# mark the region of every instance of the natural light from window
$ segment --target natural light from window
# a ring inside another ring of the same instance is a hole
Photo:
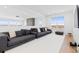
[[[64,25],[64,16],[58,16],[54,17],[51,17],[48,21],[50,25]]]
[[[6,19],[0,18],[0,26],[11,25],[15,25],[13,26],[18,25],[22,25],[22,22],[16,19]]]

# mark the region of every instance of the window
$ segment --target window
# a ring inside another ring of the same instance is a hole
[[[0,24],[1,26],[10,25],[22,25],[21,21],[20,21],[16,19],[6,19],[0,18]]]
[[[48,20],[49,24],[54,25],[64,25],[64,16],[56,16],[58,17],[53,17]]]

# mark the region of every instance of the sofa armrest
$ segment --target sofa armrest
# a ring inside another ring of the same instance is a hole
[[[46,30],[52,32],[52,30],[50,29],[48,29]]]
[[[8,42],[7,38],[8,40],[8,36],[4,34],[0,34],[0,51],[5,51],[7,47]]]

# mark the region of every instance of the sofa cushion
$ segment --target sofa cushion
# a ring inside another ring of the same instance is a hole
[[[8,42],[8,46],[15,45],[24,41],[26,41],[26,42],[31,40],[35,38],[35,35],[28,35],[24,36],[18,37],[12,39]]]
[[[24,36],[23,35],[21,31],[20,31],[15,31],[16,35],[16,37]]]
[[[47,34],[47,32],[39,32],[37,35],[37,37],[39,37],[43,36]]]
[[[51,32],[49,31],[45,31],[46,34],[49,34]]]
[[[38,29],[36,28],[31,28],[31,32],[38,32]]]
[[[22,34],[25,35],[26,35],[26,33],[24,29],[21,29]]]
[[[21,29],[22,34],[24,35],[28,35],[32,32],[29,30],[25,29]]]
[[[51,29],[47,29],[48,32],[49,30],[51,34],[52,30]]]
[[[42,32],[45,32],[45,28],[40,28],[41,33]]]

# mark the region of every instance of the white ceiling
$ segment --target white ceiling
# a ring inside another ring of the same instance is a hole
[[[45,16],[46,15],[50,15],[56,13],[64,12],[68,11],[73,10],[74,6],[72,5],[8,5],[7,7],[3,5],[1,5],[0,8],[0,17],[4,16],[9,17],[13,17],[13,18],[17,16],[23,17],[27,17],[40,16],[44,15]]]

